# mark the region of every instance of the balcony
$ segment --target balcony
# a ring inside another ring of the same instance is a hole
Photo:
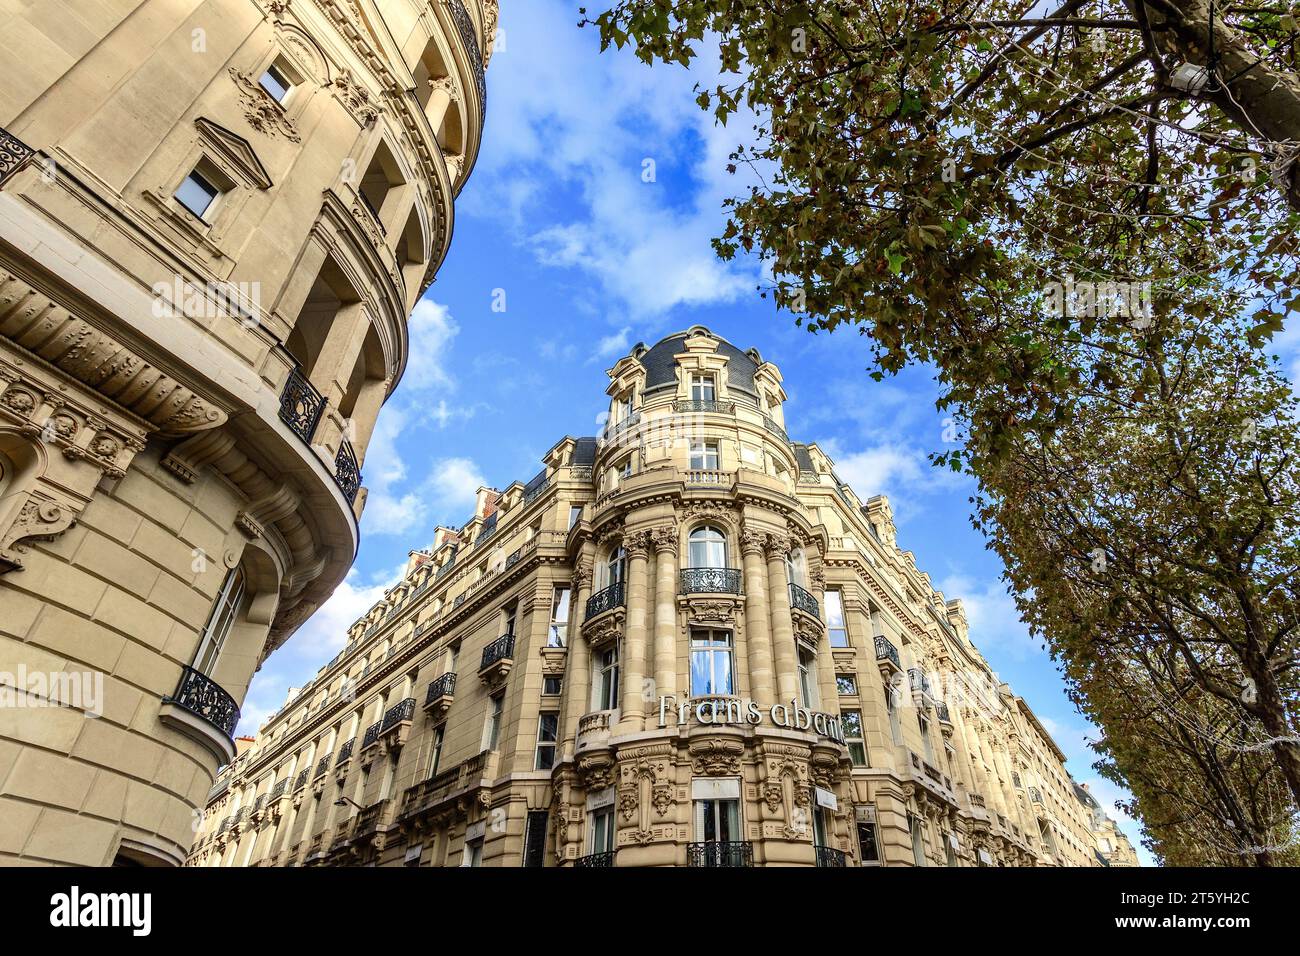
[[[767,431],[779,438],[784,443],[789,444],[789,440],[788,435],[784,428],[768,415],[763,415],[763,423]]]
[[[575,738],[575,748],[578,753],[607,746],[612,724],[617,722],[618,710],[602,710],[583,715],[578,722]]]
[[[753,850],[752,843],[748,841],[710,841],[708,842],[692,842],[687,844],[687,859],[689,867],[728,868],[753,867]]]
[[[888,681],[892,676],[902,672],[900,655],[896,646],[884,636],[876,636],[874,640],[876,659],[883,677]]]
[[[1043,804],[1043,799],[1041,793],[1037,787],[1029,787],[1028,790],[1029,796],[1032,802],[1041,805]]]
[[[586,606],[586,613],[585,617],[589,620],[611,609],[624,606],[625,601],[623,584],[620,582],[593,594],[589,599]]]
[[[336,769],[343,766],[350,758],[354,749],[356,739],[352,738],[345,743],[338,753],[335,763]]]
[[[846,856],[844,851],[831,847],[818,845],[814,847],[817,867],[846,868]]]
[[[464,5],[463,0],[451,0],[449,8],[461,40],[467,52],[471,67],[474,71],[480,109],[480,124],[485,120],[486,92],[485,65],[471,17]],[[484,38],[489,43],[494,42],[494,38]]]
[[[907,673],[910,690],[912,691],[914,701],[919,708],[933,702],[933,698],[930,682],[924,671],[919,668],[910,668]]]
[[[676,400],[673,405],[674,412],[678,414],[702,413],[725,414],[735,414],[735,402],[714,400]]]
[[[428,687],[424,704],[424,709],[433,713],[436,720],[446,713],[454,701],[454,694],[456,682],[456,673],[448,672],[431,681]]]
[[[515,644],[515,635],[506,634],[485,647],[482,656],[479,671],[479,677],[486,683],[504,679],[513,667]]]
[[[690,568],[680,571],[680,594],[698,594],[699,593],[740,595],[742,591],[742,574],[739,569],[721,568]]]
[[[305,787],[309,779],[310,773],[310,768],[302,770],[295,781],[293,789],[296,791],[300,790]]]
[[[951,729],[953,725],[949,708],[946,702],[937,702],[935,706],[936,714],[941,724],[946,725],[947,728]]]
[[[34,155],[35,151],[3,128],[0,128],[0,184],[19,169]]]
[[[225,764],[234,759],[233,733],[239,721],[240,709],[232,697],[213,680],[191,667],[183,666],[181,678],[174,695],[163,699],[160,720],[204,745]]]
[[[794,583],[789,583],[790,603],[792,608],[808,614],[820,621],[820,612],[817,600],[811,592]]]
[[[271,790],[269,797],[269,801],[276,801],[283,797],[286,793],[289,781],[287,778],[277,782]]]
[[[381,719],[368,727],[363,736],[362,753],[368,750],[378,742],[383,721]]]
[[[298,367],[291,369],[282,392],[279,416],[304,443],[310,446],[313,436],[326,404],[324,398],[306,377]]]
[[[575,862],[575,867],[582,868],[610,868],[615,866],[614,862],[616,851],[609,851],[605,852],[589,854],[579,858]]]
[[[690,469],[685,474],[685,483],[689,485],[730,487],[735,479],[735,472],[713,469]]]

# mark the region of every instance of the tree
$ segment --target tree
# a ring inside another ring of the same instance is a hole
[[[717,38],[726,82],[698,94],[722,124],[743,113],[754,116],[751,142],[736,149],[730,169],[746,166],[755,182],[727,204],[728,220],[714,247],[724,259],[753,251],[774,263],[773,298],[815,332],[853,327],[870,336],[879,377],[917,361],[935,366],[947,407],[967,426],[964,446],[935,457],[940,465],[970,471],[981,482],[976,520],[991,532],[1030,623],[1070,665],[1098,639],[1114,639],[1130,661],[1147,645],[1175,647],[1197,690],[1240,716],[1247,737],[1274,757],[1295,805],[1300,803],[1295,684],[1297,565],[1282,536],[1294,530],[1294,408],[1273,362],[1260,351],[1296,298],[1300,109],[1296,18],[1287,7],[1260,2],[1211,7],[1207,0],[1064,2],[1047,16],[1033,16],[1034,3],[1003,0],[622,0],[595,18],[604,45],[631,45],[642,61],[690,64],[705,33]],[[1066,563],[1096,548],[1114,547],[1110,576],[1054,584],[1050,570],[1029,560],[1035,550]],[[1132,550],[1151,529],[1180,528],[1216,555],[1171,571],[1189,552],[1166,540],[1158,562]],[[1180,470],[1177,403],[1197,409],[1196,472]],[[1250,473],[1254,452],[1232,440],[1250,422],[1263,431],[1257,466],[1284,469],[1264,483]],[[1167,493],[1115,512],[1106,496],[1136,493],[1144,476]],[[1057,531],[1033,507],[1076,507],[1081,520]],[[1229,355],[1233,376],[1211,375],[1220,353]],[[1123,476],[1105,477],[1105,464],[1131,461]],[[1093,711],[1108,735],[1112,715]],[[1087,479],[1070,496],[1075,468]],[[1119,771],[1136,771],[1126,750]]]

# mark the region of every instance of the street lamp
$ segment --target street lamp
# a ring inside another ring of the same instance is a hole
[[[334,802],[333,806],[341,808],[350,805],[361,812],[364,808],[346,796],[341,796]]]

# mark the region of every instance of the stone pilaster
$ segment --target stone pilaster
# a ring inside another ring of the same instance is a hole
[[[572,590],[574,602],[571,608],[568,636],[568,657],[565,681],[562,726],[564,759],[572,759],[578,721],[586,713],[590,692],[590,649],[582,635],[582,624],[586,610],[586,605],[591,595],[592,571],[589,554],[577,562],[572,577]]]

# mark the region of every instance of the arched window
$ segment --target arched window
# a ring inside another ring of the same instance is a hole
[[[626,551],[620,544],[611,552],[605,568],[605,587],[612,587],[623,583],[626,569]]]
[[[806,569],[803,551],[799,548],[795,548],[787,554],[786,561],[788,581],[801,587],[806,587]]]
[[[714,526],[702,526],[692,531],[689,540],[689,567],[694,568],[727,568],[726,536]]]

